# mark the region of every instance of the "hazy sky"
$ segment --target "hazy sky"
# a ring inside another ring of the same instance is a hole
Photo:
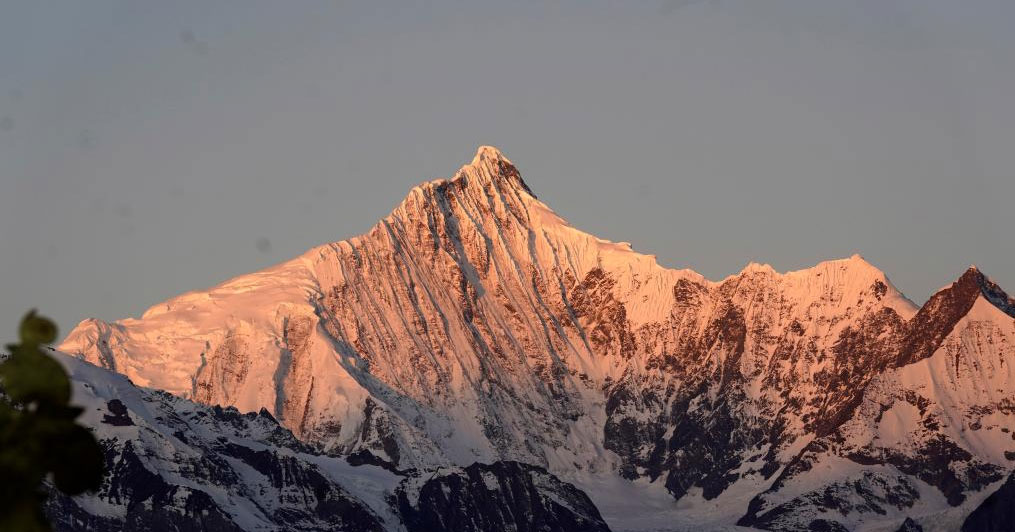
[[[860,252],[918,303],[973,263],[1015,292],[1015,3],[1010,0],[737,0],[545,3],[419,2],[416,7],[380,3],[207,1],[186,2],[5,0],[0,15],[0,340],[13,339],[18,316],[32,305],[58,320],[63,333],[86,316],[114,319],[137,314],[163,299],[282,261],[318,244],[361,234],[394,207],[417,182],[451,175],[482,144],[497,145],[515,162],[536,194],[576,227],[657,255],[664,266],[691,267],[716,280],[737,271],[750,261],[768,262],[781,272]]]

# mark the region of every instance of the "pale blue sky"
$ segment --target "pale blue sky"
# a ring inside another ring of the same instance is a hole
[[[605,238],[627,241],[671,267],[691,267],[716,280],[754,260],[787,271],[859,251],[917,303],[974,263],[1015,292],[1015,212],[1015,3],[1010,0],[737,0],[549,3],[459,2],[384,3],[205,1],[184,2],[7,0],[0,10],[0,332],[12,339],[17,317],[31,305],[58,319],[63,332],[85,316],[113,319],[137,314],[161,300],[287,259],[314,245],[361,234],[399,202],[415,182],[451,175],[482,144],[495,144],[516,162],[536,194],[574,225]]]

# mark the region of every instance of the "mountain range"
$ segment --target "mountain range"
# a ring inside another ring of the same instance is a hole
[[[54,494],[48,509],[60,530],[581,530],[958,530],[1003,530],[1015,479],[1015,300],[973,266],[918,308],[895,288],[885,274],[858,255],[783,274],[759,263],[720,281],[660,266],[653,257],[575,229],[536,197],[512,162],[495,148],[484,147],[451,178],[422,184],[365,235],[313,248],[290,261],[152,306],[138,319],[82,321],[57,348],[75,383],[75,400],[89,410],[85,418],[107,451],[108,477],[99,493],[71,499]]]

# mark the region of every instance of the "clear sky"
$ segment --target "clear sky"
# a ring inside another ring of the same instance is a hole
[[[361,234],[394,207],[417,182],[451,175],[482,144],[497,145],[515,162],[536,194],[575,226],[604,238],[627,241],[671,267],[690,267],[715,280],[738,271],[749,261],[768,262],[781,272],[860,252],[918,304],[973,263],[1015,292],[1015,3],[1010,0],[729,0],[614,2],[455,2],[386,3],[210,1],[175,2],[6,0],[0,10],[0,338],[13,339],[17,318],[32,305],[57,319],[63,333],[86,316],[114,319],[139,314],[153,303],[291,258],[312,246]]]

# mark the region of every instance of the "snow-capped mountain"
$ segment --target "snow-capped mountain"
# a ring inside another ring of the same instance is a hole
[[[451,179],[423,183],[366,235],[315,248],[283,264],[153,306],[139,319],[81,322],[59,349],[128,376],[136,385],[160,389],[195,402],[268,413],[318,453],[367,456],[396,470],[427,470],[511,461],[538,466],[586,490],[615,529],[740,525],[785,530],[900,526],[905,519],[928,530],[960,521],[1015,468],[1015,380],[1015,301],[973,268],[918,309],[881,272],[858,255],[783,274],[754,263],[727,279],[713,282],[690,270],[668,270],[624,243],[611,243],[575,229],[534,196],[514,165],[494,148],[484,147]]]

